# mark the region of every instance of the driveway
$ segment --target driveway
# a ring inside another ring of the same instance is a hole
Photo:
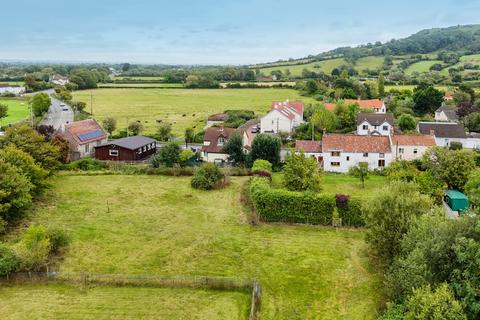
[[[54,98],[50,95],[54,93],[54,89],[49,89],[51,90],[47,90],[33,93],[34,94],[42,93],[46,93],[50,96],[52,103],[50,107],[41,124],[44,125],[51,125],[57,131],[63,131],[65,125],[74,122],[74,113],[71,107],[67,104],[59,100]]]

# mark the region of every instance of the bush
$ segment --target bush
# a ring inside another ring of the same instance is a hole
[[[104,162],[88,157],[86,157],[79,160],[72,162],[66,166],[72,170],[90,171],[101,170],[102,170],[108,167],[107,166]]]
[[[47,236],[50,241],[51,247],[51,253],[57,254],[62,248],[67,246],[68,245],[70,240],[65,231],[60,229],[54,228],[48,228],[46,234]]]
[[[450,144],[449,149],[452,150],[461,150],[463,148],[463,144],[460,142],[452,141]]]
[[[336,194],[336,205],[338,210],[339,216],[342,220],[342,224],[348,226],[357,227],[364,226],[364,221],[362,215],[362,204],[360,199],[352,198],[348,195]]]
[[[205,163],[196,171],[194,176],[191,181],[191,186],[197,189],[210,190],[216,187],[225,179],[225,175],[222,172],[219,167],[214,164],[210,163]]]
[[[251,169],[253,173],[256,173],[258,171],[262,171],[267,172],[271,174],[272,172],[272,165],[269,161],[261,159],[256,159],[258,160],[255,160]]]
[[[156,155],[152,158],[151,163],[154,168],[158,168],[160,165],[164,165],[168,167],[173,167],[174,165],[179,163],[180,159],[180,151],[181,153],[180,146],[175,142],[170,142],[163,146],[160,150]]]
[[[335,200],[331,195],[319,194],[308,192],[297,192],[271,188],[267,179],[259,177],[254,177],[251,182],[250,191],[251,197],[258,215],[265,221],[275,222],[310,223],[312,224],[331,225],[335,204]]]
[[[47,230],[43,226],[31,225],[25,232],[21,240],[16,248],[16,252],[21,261],[22,269],[37,271],[46,265],[51,249],[51,243],[49,237],[48,239]]]
[[[284,168],[284,185],[288,190],[295,191],[318,191],[321,189],[320,184],[321,172],[315,159],[310,157],[305,157],[305,155],[303,152],[287,156]]]
[[[14,251],[11,249],[2,244],[0,244],[0,276],[4,276],[16,271],[17,271],[20,265],[20,262]]]

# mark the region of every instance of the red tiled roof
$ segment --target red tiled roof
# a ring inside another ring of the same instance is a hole
[[[274,101],[273,100],[271,109],[273,110],[279,107],[280,106],[288,107],[292,109],[293,109],[293,111],[300,115],[303,115],[304,109],[304,103],[299,101],[292,101],[294,102],[287,101],[283,102],[275,101]]]
[[[73,139],[77,144],[85,144],[93,141],[107,139],[107,135],[100,126],[94,119],[86,119],[88,120],[79,121],[68,124],[65,127],[65,135],[69,140]],[[79,136],[83,134],[87,134],[96,131],[101,131],[101,135],[91,139],[85,140],[81,140]]]
[[[211,115],[208,117],[208,121],[224,121],[228,120],[228,115],[223,113],[218,113],[220,114],[215,114]]]
[[[322,151],[322,145],[321,141],[301,140],[297,140],[295,143],[295,150],[298,151],[302,151],[306,153],[321,153]]]
[[[325,109],[329,110],[330,111],[334,111],[335,107],[336,109],[336,104],[334,103],[324,103]]]
[[[383,107],[384,103],[382,100],[378,99],[362,100],[346,99],[344,100],[346,104],[358,104],[361,109],[380,109]]]
[[[418,146],[435,146],[436,144],[434,136],[430,135],[395,135],[393,137],[392,136],[393,144],[397,145]]]
[[[347,134],[325,134],[322,140],[322,148],[324,152],[335,151],[340,151],[354,153],[387,153],[391,151],[390,141],[388,136],[366,136]]]
[[[208,141],[211,143],[207,146],[203,145],[202,150],[203,152],[214,153],[222,153],[223,147],[218,145],[218,141],[222,136],[226,140],[235,132],[237,132],[237,130],[233,128],[215,127],[211,127],[206,129],[204,137],[204,141]]]

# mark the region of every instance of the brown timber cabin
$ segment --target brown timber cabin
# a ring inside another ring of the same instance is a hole
[[[156,153],[156,140],[142,136],[132,136],[116,140],[110,141],[102,145],[95,147],[95,158],[99,160],[120,161],[141,161]]]

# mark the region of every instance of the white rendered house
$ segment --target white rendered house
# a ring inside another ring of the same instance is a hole
[[[389,113],[359,113],[357,116],[357,135],[382,135],[386,136],[390,135],[393,131],[394,125],[394,119],[393,114]]]

